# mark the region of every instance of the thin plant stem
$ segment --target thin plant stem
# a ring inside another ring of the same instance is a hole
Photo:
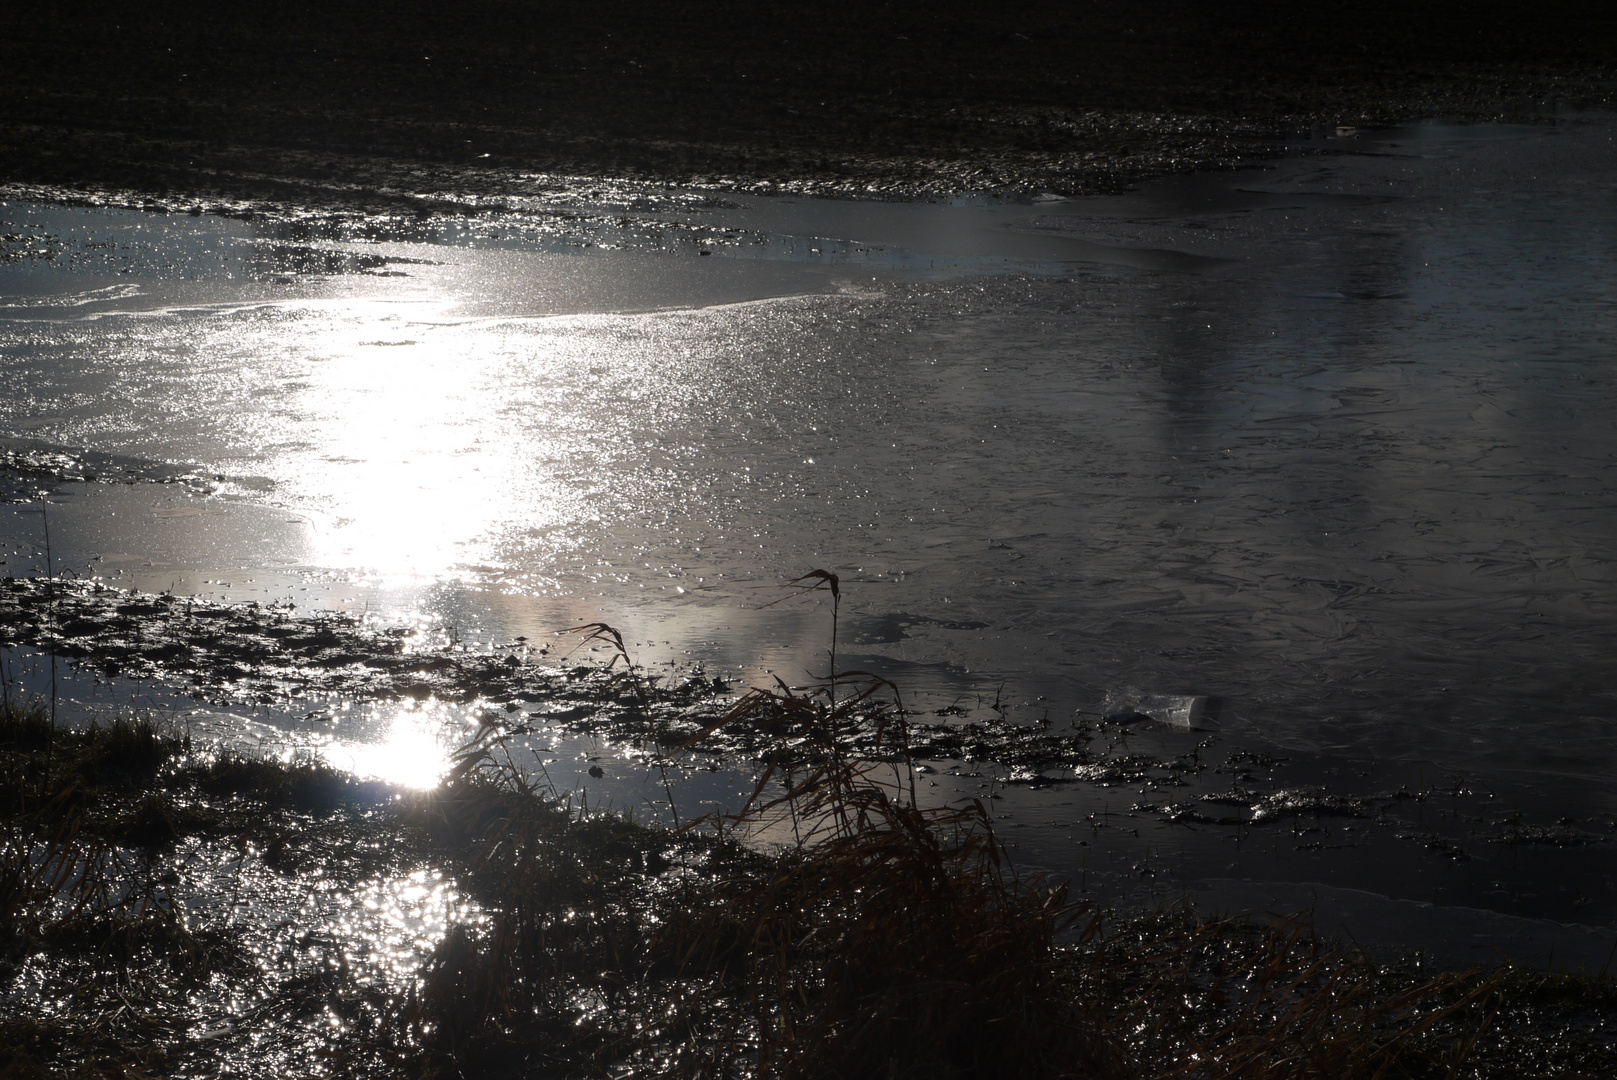
[[[53,558],[48,521],[47,500],[45,495],[41,494],[40,498],[45,550],[47,562],[47,587],[49,600],[52,634],[56,632],[58,623],[57,600]],[[54,649],[51,653],[51,729],[54,737],[57,722],[58,689],[57,657]]]

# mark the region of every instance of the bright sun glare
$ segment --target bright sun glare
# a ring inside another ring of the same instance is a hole
[[[341,743],[328,747],[326,754],[333,764],[364,777],[404,787],[426,789],[436,785],[448,769],[449,755],[439,737],[441,718],[433,708],[401,708],[393,717],[387,733],[380,741],[365,743]]]
[[[363,318],[360,326],[346,325],[336,331],[346,340],[333,343],[312,393],[327,397],[320,405],[336,412],[323,452],[327,475],[320,487],[333,494],[343,523],[328,536],[335,550],[323,553],[329,561],[357,565],[388,580],[436,575],[457,562],[460,549],[486,525],[488,509],[497,502],[491,465],[478,440],[477,405],[481,366],[475,352],[454,348],[454,336],[437,327],[408,327],[409,334],[429,339],[415,342],[390,321]]]

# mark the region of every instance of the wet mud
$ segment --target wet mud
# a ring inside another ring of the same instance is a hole
[[[31,503],[46,497],[62,483],[146,483],[183,485],[196,492],[211,492],[225,478],[210,475],[199,469],[82,450],[68,450],[41,445],[35,440],[30,446],[18,439],[0,440],[0,503]]]
[[[1113,191],[1165,173],[1232,167],[1273,152],[1275,138],[1434,117],[1469,120],[1530,117],[1612,104],[1613,19],[1598,5],[1566,1],[1549,11],[1506,6],[1364,4],[1341,8],[1256,4],[1221,10],[1107,1],[1083,6],[1033,2],[1002,10],[966,4],[861,6],[830,3],[776,10],[724,3],[699,18],[631,2],[517,12],[498,4],[462,5],[450,19],[416,3],[359,5],[345,18],[165,3],[133,20],[114,7],[68,24],[42,9],[19,11],[0,53],[0,181],[136,193],[141,205],[251,214],[268,205],[416,213],[529,191],[534,183],[580,174],[734,189],[891,197],[1007,189],[1071,194]]]
[[[345,613],[296,614],[287,607],[213,604],[185,597],[128,593],[94,583],[10,578],[0,583],[0,642],[37,647],[76,661],[108,677],[163,680],[184,687],[198,698],[219,703],[280,702],[296,696],[339,695],[390,699],[435,697],[455,701],[544,702],[553,706],[568,700],[599,706],[610,676],[589,665],[568,670],[537,667],[532,661],[550,648],[516,641],[497,651],[472,651],[438,637],[418,643],[419,630],[380,627]],[[660,710],[678,712],[715,696],[716,686],[695,675],[678,688],[658,692]]]

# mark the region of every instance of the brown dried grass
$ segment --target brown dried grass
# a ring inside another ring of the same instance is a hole
[[[895,685],[871,673],[836,670],[835,627],[841,597],[838,576],[818,569],[788,584],[800,590],[827,590],[834,600],[830,673],[805,693],[781,683],[747,692],[726,714],[680,749],[689,750],[728,725],[750,725],[769,742],[755,788],[738,813],[704,819],[729,834],[776,841],[780,848],[764,870],[716,882],[709,901],[670,929],[686,970],[723,973],[737,987],[754,1027],[757,1076],[775,1078],[1118,1076],[1118,1056],[1110,1041],[1075,1002],[1060,977],[1056,939],[1078,912],[1063,887],[1021,878],[1010,865],[980,801],[964,807],[923,807],[917,802],[902,701]],[[876,739],[856,756],[849,747],[854,734],[873,730]]]

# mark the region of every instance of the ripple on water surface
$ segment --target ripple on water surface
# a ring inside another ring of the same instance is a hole
[[[166,220],[164,237],[133,235],[156,219],[57,216],[32,251],[82,251],[82,260],[26,255],[5,262],[0,430],[70,449],[200,465],[217,489],[194,516],[176,502],[122,508],[114,538],[91,495],[65,488],[51,511],[60,559],[104,572],[122,555],[120,582],[156,591],[186,580],[232,599],[308,594],[361,609],[436,619],[474,641],[508,641],[602,618],[627,630],[641,660],[700,659],[756,677],[823,669],[829,613],[758,589],[822,565],[844,574],[840,660],[896,678],[925,709],[1002,705],[1026,723],[1097,709],[1116,688],[1227,699],[1220,738],[1360,794],[1452,775],[1546,816],[1591,820],[1617,811],[1617,507],[1610,466],[1616,414],[1610,124],[1568,128],[1394,131],[1255,173],[1167,182],[1124,198],[1029,205],[871,206],[760,201],[639,203],[616,251],[488,235],[260,236],[250,224]],[[253,554],[227,523],[284,508],[285,564]],[[140,294],[113,292],[83,238],[118,229]],[[40,564],[40,518],[7,509],[8,567]],[[1455,889],[1478,902],[1498,889],[1491,867]],[[330,259],[281,257],[267,241],[336,252]],[[1050,842],[1047,865],[1073,871],[1083,858]],[[726,243],[696,244],[695,221]]]

